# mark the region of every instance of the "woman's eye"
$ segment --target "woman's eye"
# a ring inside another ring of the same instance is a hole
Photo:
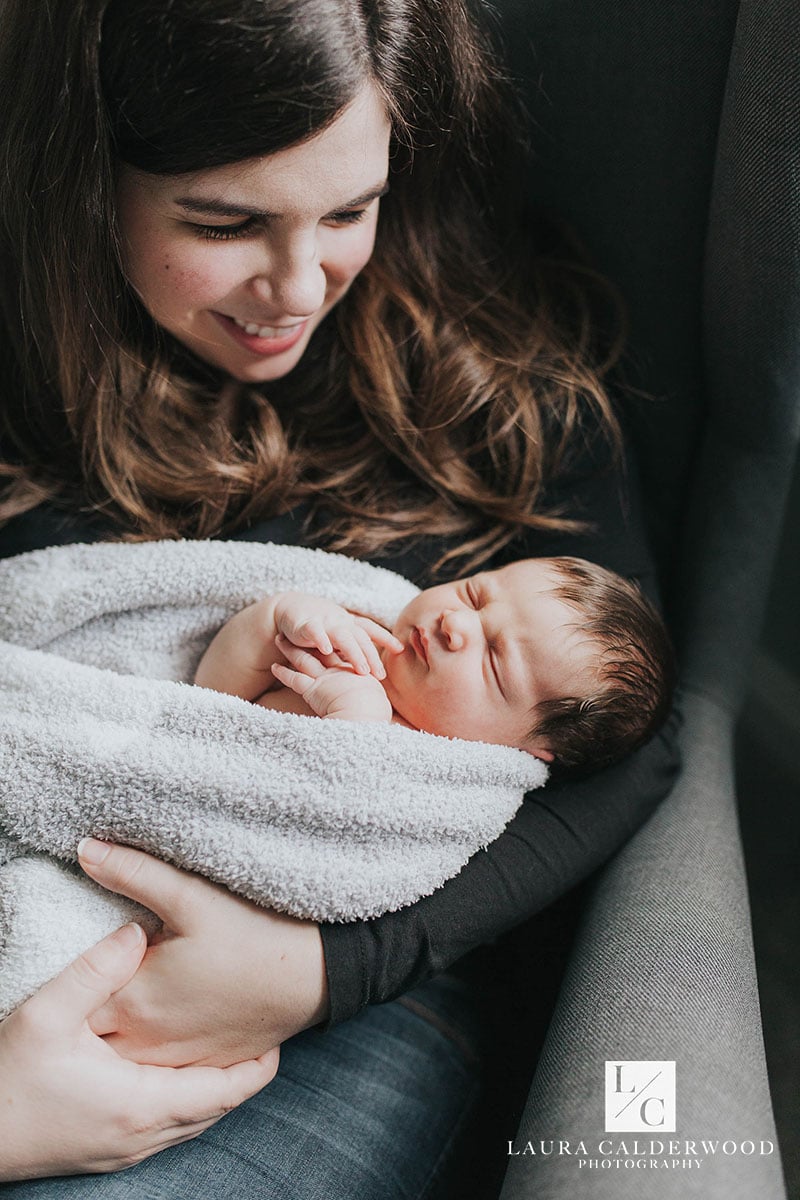
[[[251,232],[255,224],[254,218],[248,218],[241,223],[234,225],[213,225],[193,224],[192,227],[200,236],[210,240],[229,240],[244,236]]]
[[[465,587],[466,595],[469,602],[472,607],[477,609],[479,606],[479,600],[476,588],[472,582],[468,581]]]
[[[356,224],[361,221],[366,217],[368,210],[365,208],[356,210],[346,210],[332,215],[330,219],[332,223],[340,225],[351,225]]]

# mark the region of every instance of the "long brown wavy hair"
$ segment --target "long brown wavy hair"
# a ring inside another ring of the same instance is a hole
[[[0,312],[0,364],[4,391],[0,421],[0,521],[47,501],[101,513],[126,538],[210,537],[309,499],[330,547],[366,556],[423,533],[451,538],[464,567],[484,561],[525,527],[570,528],[566,515],[542,510],[542,492],[589,419],[615,442],[619,432],[603,379],[614,353],[595,319],[608,294],[589,271],[568,262],[521,214],[523,155],[518,110],[483,27],[459,0],[36,0],[3,0],[0,33]],[[382,206],[374,255],[286,380],[263,386],[241,385],[197,360],[154,324],[123,277],[115,207],[115,169],[120,162],[154,174],[180,174],[274,153],[325,130],[368,80],[378,84],[392,120],[391,194]]]

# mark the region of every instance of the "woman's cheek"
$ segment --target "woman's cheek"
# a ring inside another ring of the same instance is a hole
[[[323,250],[323,256],[326,261],[326,272],[330,281],[332,275],[339,286],[346,286],[360,273],[369,261],[374,249],[376,230],[376,221],[372,220],[368,225],[355,227],[345,242],[341,240]]]
[[[354,275],[361,271],[370,259],[374,250],[377,228],[377,220],[375,219],[363,230],[363,238],[357,247],[357,265],[354,270]]]
[[[172,318],[214,305],[233,291],[238,277],[235,269],[209,254],[202,246],[196,251],[188,250],[178,253],[167,251],[155,252],[150,263],[149,286],[143,294],[146,304],[152,315]]]
[[[365,235],[356,249],[355,257],[354,274],[359,272],[367,263],[370,259],[374,250],[376,227],[373,222],[372,228],[367,230]]]

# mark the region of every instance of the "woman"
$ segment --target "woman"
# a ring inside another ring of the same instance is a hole
[[[513,188],[514,115],[487,43],[460,0],[113,0],[30,7],[8,0],[2,24],[4,400],[1,554],[61,541],[216,536],[318,544],[390,566],[422,583],[533,554],[578,553],[650,582],[641,529],[620,498],[619,425],[602,379],[607,368],[587,294],[589,277],[526,237]],[[607,857],[666,793],[674,766],[670,733],[663,733],[626,765],[527,802],[504,836],[429,899],[373,922],[321,927],[266,912],[135,851],[88,842],[80,861],[99,883],[140,900],[161,915],[168,935],[147,949],[98,946],[75,972],[96,982],[82,1006],[74,1000],[75,973],[53,982],[0,1029],[7,1095],[13,1099],[32,1060],[39,1063],[24,1148],[0,1158],[0,1179],[115,1170],[202,1130],[275,1072],[273,1049],[283,1043],[276,1079],[199,1138],[118,1173],[9,1185],[16,1196],[352,1196],[427,1195],[445,1171],[476,1094],[474,993],[465,975],[442,974],[453,962],[557,898]],[[188,1109],[176,1100],[174,1066],[202,1073]],[[101,1054],[105,1085],[94,1103],[90,1083]],[[0,1144],[17,1144],[13,1103]],[[214,1073],[242,1063],[239,1077]]]

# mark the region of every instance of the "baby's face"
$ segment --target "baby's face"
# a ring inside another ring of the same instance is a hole
[[[402,655],[384,654],[386,692],[395,710],[413,726],[435,734],[520,747],[548,760],[553,758],[546,748],[525,741],[533,723],[533,708],[539,701],[582,692],[587,686],[587,672],[591,671],[592,651],[577,629],[579,618],[574,609],[551,593],[559,579],[545,560],[526,560],[423,591],[405,607],[392,630],[405,645]]]

